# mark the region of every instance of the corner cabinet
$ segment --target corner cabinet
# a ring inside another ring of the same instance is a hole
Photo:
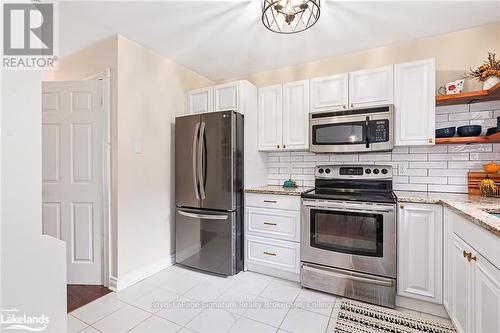
[[[194,114],[210,112],[213,110],[212,106],[212,94],[213,90],[211,86],[207,88],[205,88],[189,91],[187,94],[187,102],[188,114]]]
[[[388,104],[393,104],[393,65],[373,69],[363,70],[352,72],[349,73],[349,108],[367,107]]]
[[[442,260],[443,256],[442,247],[443,246],[442,239],[443,225],[442,212],[443,208],[439,205],[407,203],[400,203],[398,209],[397,231],[398,235],[398,295],[434,303],[442,304]]]
[[[302,80],[279,85],[268,86],[259,89],[258,106],[259,125],[258,126],[258,144],[259,150],[264,151],[301,150],[307,150],[309,147],[309,133],[308,128],[309,106],[309,80]]]
[[[480,333],[500,332],[500,274],[498,252],[500,245],[500,239],[488,231],[482,229],[471,222],[445,208],[445,220],[446,224],[445,237],[445,276],[444,283],[445,295],[444,304],[456,328],[459,333]]]
[[[435,142],[435,58],[394,65],[394,71],[395,83],[394,88],[395,146],[421,145],[433,145]]]

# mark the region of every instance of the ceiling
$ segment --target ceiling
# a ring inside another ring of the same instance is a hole
[[[500,1],[322,1],[322,12],[318,23],[307,31],[293,35],[281,35],[270,32],[261,24],[260,0],[242,1],[184,1],[70,1],[60,3],[59,11],[60,25],[60,48],[62,57],[114,34],[119,33],[155,51],[160,54],[213,80],[220,80],[244,76],[251,73],[278,68],[314,60],[382,46],[402,41],[455,31],[500,20]]]

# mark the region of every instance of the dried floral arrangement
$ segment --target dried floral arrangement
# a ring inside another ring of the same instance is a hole
[[[496,53],[488,53],[488,60],[486,61],[479,67],[475,70],[470,69],[470,71],[465,74],[464,78],[476,78],[480,81],[486,81],[489,77],[493,76],[500,77],[500,60],[495,59]]]

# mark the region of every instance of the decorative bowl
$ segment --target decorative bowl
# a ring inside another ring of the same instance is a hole
[[[457,128],[457,132],[458,136],[463,137],[475,136],[479,136],[480,135],[482,130],[482,126],[480,125],[468,125],[464,126],[461,126]]]
[[[494,134],[498,131],[497,127],[490,127],[492,128],[488,128],[486,134],[488,136],[492,134]]]
[[[456,127],[450,127],[446,128],[436,129],[435,134],[437,138],[453,137],[454,136],[456,131]]]

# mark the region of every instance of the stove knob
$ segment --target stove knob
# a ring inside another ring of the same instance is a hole
[[[367,174],[371,174],[371,169],[366,169],[365,172]]]
[[[326,171],[325,172],[328,174],[332,171],[328,168],[324,170]]]
[[[379,169],[374,169],[373,172],[374,174],[378,174],[379,173]]]
[[[321,168],[317,170],[319,171],[318,172],[321,174],[325,171],[323,170],[325,169]]]
[[[384,169],[381,170],[382,174],[384,174],[384,175],[388,173],[388,170],[384,168]]]

